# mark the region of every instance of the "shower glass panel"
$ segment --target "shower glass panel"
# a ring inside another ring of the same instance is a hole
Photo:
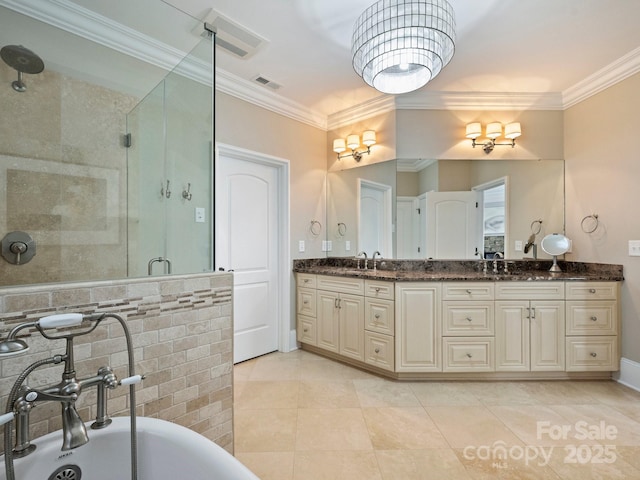
[[[128,152],[128,276],[158,275],[168,273],[194,273],[213,270],[212,228],[213,124],[213,42],[206,37],[127,115],[127,133],[131,136]]]

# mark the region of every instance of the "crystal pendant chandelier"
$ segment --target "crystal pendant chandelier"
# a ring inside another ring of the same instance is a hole
[[[448,64],[454,54],[455,44],[455,16],[451,5],[445,0],[380,0],[364,11],[355,23],[352,41],[353,67],[366,83],[383,93],[398,94],[410,92],[423,86],[438,74],[442,68]]]

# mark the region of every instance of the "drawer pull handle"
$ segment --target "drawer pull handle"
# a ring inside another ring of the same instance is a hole
[[[472,354],[468,353],[466,353],[467,358],[471,359],[472,358]]]
[[[589,289],[589,293],[595,294],[596,292],[596,290],[592,288],[593,289]]]
[[[376,349],[374,350],[377,355],[380,351],[380,348],[376,347],[378,348],[374,348]]]
[[[596,320],[597,322],[597,317],[595,316],[591,316],[590,319],[595,322]]]
[[[465,319],[469,322],[471,322],[474,320],[470,317],[468,317]]]
[[[591,357],[595,358],[597,357],[597,353],[595,352],[591,352],[590,355]]]

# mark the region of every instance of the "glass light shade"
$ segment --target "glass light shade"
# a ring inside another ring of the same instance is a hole
[[[359,137],[358,135],[350,135],[348,136],[347,137],[347,145],[350,149],[354,150],[360,146],[360,142]]]
[[[363,134],[362,143],[366,146],[368,147],[376,144],[376,135],[375,131],[371,130],[363,132]]]
[[[453,9],[446,0],[379,0],[364,11],[357,20],[354,27],[352,39],[352,62],[355,70],[367,84],[384,93],[399,94],[413,91],[423,86],[436,76],[451,61],[455,48],[455,17]]]
[[[466,129],[466,138],[473,139],[475,139],[481,136],[481,125],[478,121],[473,123],[467,124]]]
[[[499,138],[502,134],[502,127],[501,123],[495,122],[493,123],[489,123],[486,128],[486,137],[492,139]]]
[[[344,139],[335,139],[333,142],[333,151],[339,154],[345,151],[346,150],[345,141]]]
[[[516,122],[508,124],[505,127],[505,137],[508,139],[514,139],[520,136],[521,134],[521,126],[519,122]]]

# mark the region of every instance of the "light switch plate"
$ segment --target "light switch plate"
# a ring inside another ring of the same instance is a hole
[[[299,252],[301,253],[305,251],[305,242],[304,240],[300,240],[299,243]]]
[[[631,256],[640,256],[640,240],[629,240],[628,243],[628,255]]]
[[[523,251],[523,242],[520,240],[516,240],[515,243],[515,248],[514,246],[515,251]]]
[[[346,251],[350,251],[351,249],[351,242],[348,240],[346,240],[345,243],[345,249]]]
[[[205,223],[205,208],[197,207],[195,209],[195,222],[198,223]]]

